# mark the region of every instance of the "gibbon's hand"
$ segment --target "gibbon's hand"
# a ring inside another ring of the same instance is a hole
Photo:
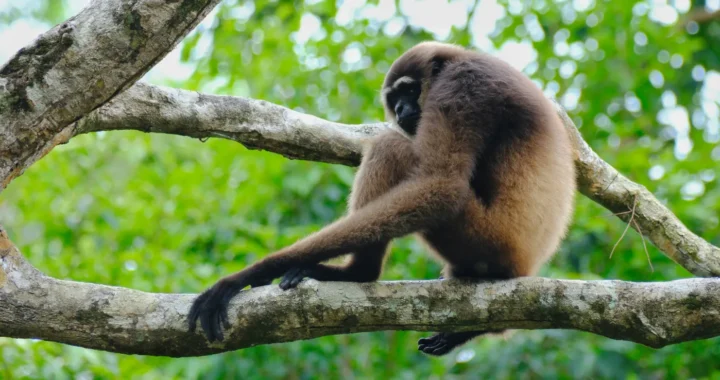
[[[189,313],[188,317],[189,331],[194,332],[196,328],[196,321],[199,319],[201,326],[210,342],[216,341],[222,341],[224,338],[222,330],[223,326],[226,330],[231,327],[228,321],[228,315],[227,311],[230,300],[247,286],[256,287],[268,285],[272,282],[273,278],[257,278],[252,271],[245,270],[224,279],[223,278],[195,299]]]
[[[306,277],[320,281],[353,281],[352,273],[350,275],[345,267],[332,266],[321,264],[313,264],[299,267],[295,267],[288,270],[283,276],[280,281],[279,286],[283,291],[297,287]]]
[[[279,286],[282,290],[286,290],[297,287],[302,280],[306,278],[311,277],[312,269],[306,268],[297,267],[291,269],[285,273],[280,282]]]

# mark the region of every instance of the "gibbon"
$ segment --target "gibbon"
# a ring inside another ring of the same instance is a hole
[[[453,45],[425,41],[408,50],[393,63],[384,81],[382,99],[386,117],[394,126],[373,138],[365,151],[352,188],[348,214],[317,232],[219,281],[195,300],[189,315],[189,327],[193,332],[198,319],[210,342],[223,339],[222,327],[228,328],[227,308],[230,299],[246,287],[267,285],[281,275],[280,288],[295,288],[304,277],[324,281],[368,282],[378,280],[391,240],[415,233],[445,262],[444,277],[483,280],[505,279],[533,275],[554,254],[565,234],[572,215],[576,183],[571,142],[552,104],[529,78],[502,60]],[[454,333],[440,333],[418,341],[419,350],[430,355],[443,355],[476,336],[496,331],[474,331]],[[348,253],[351,258],[345,266],[333,266],[320,263]]]

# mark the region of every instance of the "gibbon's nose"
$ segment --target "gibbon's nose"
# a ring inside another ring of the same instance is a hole
[[[406,118],[412,115],[414,112],[412,107],[404,102],[398,102],[398,103],[395,108],[395,112],[399,120],[402,119]]]

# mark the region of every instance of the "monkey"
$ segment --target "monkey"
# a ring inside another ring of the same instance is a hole
[[[383,82],[381,96],[385,116],[391,127],[372,138],[364,151],[351,190],[347,214],[316,232],[260,260],[241,271],[223,278],[195,299],[188,316],[189,330],[194,332],[198,319],[209,341],[223,341],[223,328],[229,329],[227,310],[229,301],[244,288],[268,285],[278,277],[280,288],[287,290],[295,287],[305,278],[327,281],[373,282],[380,277],[392,239],[415,234],[444,262],[443,277],[474,281],[502,280],[533,275],[550,259],[567,233],[573,211],[576,182],[571,141],[553,105],[527,76],[500,58],[452,44],[428,41],[413,46],[393,62]],[[418,341],[418,349],[424,354],[443,356],[474,337],[499,331],[441,332]],[[329,265],[322,262],[347,254],[350,260],[344,265]]]

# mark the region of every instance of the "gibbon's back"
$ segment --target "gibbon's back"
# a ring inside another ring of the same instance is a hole
[[[488,205],[485,223],[497,225],[496,231],[513,235],[504,237],[513,243],[518,259],[525,259],[528,274],[535,274],[544,263],[554,254],[565,235],[572,216],[576,187],[576,177],[572,144],[564,125],[552,103],[528,77],[504,61],[485,53],[471,53],[468,60],[487,74],[486,82],[494,87],[489,93],[500,98],[491,103],[499,109],[494,115],[494,122],[498,123],[498,135],[487,144],[495,144],[500,148],[493,152],[492,146],[484,155],[488,162],[480,165],[473,180],[483,180],[482,173],[495,178],[497,187],[495,200]],[[511,144],[500,144],[498,140],[511,130],[515,132],[516,142]]]

